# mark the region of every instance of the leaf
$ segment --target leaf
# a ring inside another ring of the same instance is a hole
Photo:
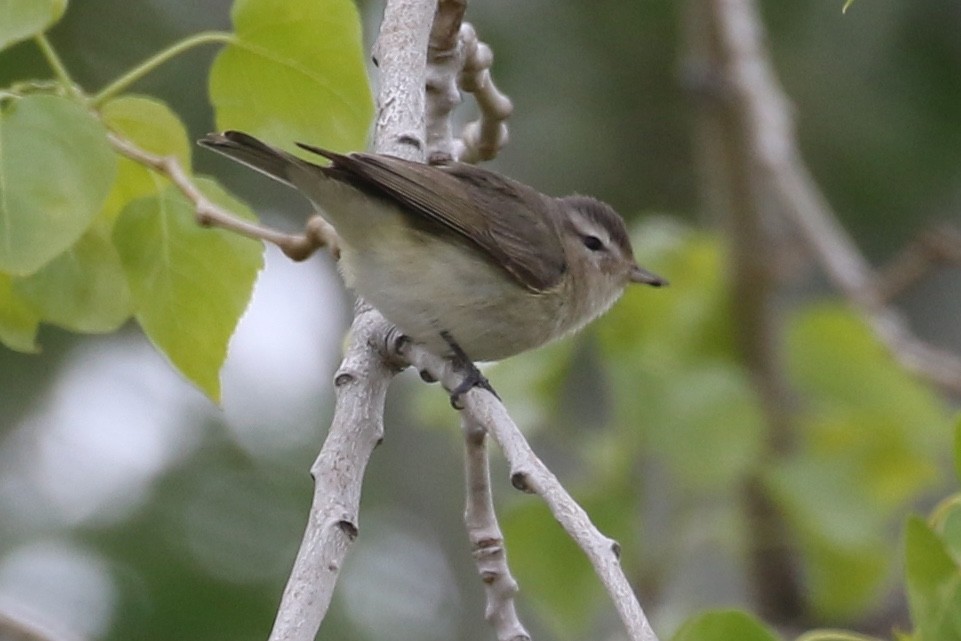
[[[750,615],[744,612],[733,610],[719,610],[701,614],[685,622],[673,637],[671,641],[779,641],[777,636]]]
[[[128,319],[132,312],[132,302],[119,255],[111,241],[106,225],[95,225],[82,236],[79,241],[31,276],[14,280],[15,291],[35,309],[39,312],[43,321],[77,332],[98,333],[114,331]]]
[[[804,634],[796,639],[796,641],[882,641],[880,638],[843,630],[822,629],[824,630],[815,630]]]
[[[882,586],[890,564],[882,532],[903,507],[938,480],[940,471],[934,462],[943,444],[943,432],[947,419],[945,408],[933,393],[905,372],[878,343],[869,329],[845,306],[819,303],[791,316],[787,328],[787,362],[794,386],[807,399],[798,421],[799,444],[791,459],[779,463],[768,479],[780,507],[799,531],[807,571],[811,578],[811,600],[820,613],[835,618],[859,615]]]
[[[906,579],[909,607],[919,641],[958,641],[961,637],[961,573],[939,537],[923,520],[917,517],[908,519],[905,546]]]
[[[846,306],[828,303],[810,307],[792,317],[787,327],[788,365],[797,388],[817,401],[819,412],[846,412],[853,408],[858,408],[888,422],[900,425],[902,430],[913,435],[914,442],[941,443],[946,418],[944,406],[930,389],[906,372],[878,342],[866,324]]]
[[[747,377],[739,367],[724,362],[706,361],[699,367],[692,367],[675,376],[654,405],[634,409],[639,421],[646,411],[661,409],[654,421],[648,421],[650,444],[656,446],[679,480],[683,479],[690,487],[708,489],[735,484],[754,468],[765,437],[765,427],[759,403]],[[630,387],[628,382],[618,387]]]
[[[888,513],[878,508],[862,485],[860,471],[851,466],[835,465],[816,456],[800,456],[781,462],[766,476],[767,486],[797,533],[810,580],[810,598],[819,612],[835,618],[848,616],[864,607],[871,597],[875,596],[890,564],[890,555],[884,533]]]
[[[67,0],[0,0],[0,51],[15,43],[43,32],[51,25],[60,19],[67,7]]]
[[[0,271],[16,275],[30,275],[75,243],[87,228],[105,200],[116,171],[116,158],[108,143],[103,125],[82,107],[67,99],[48,95],[35,95],[11,101],[0,115]]]
[[[940,532],[946,550],[954,560],[955,564],[961,566],[961,507],[956,498],[953,504],[944,517]]]
[[[40,351],[36,343],[36,337],[39,321],[39,314],[13,290],[11,279],[8,275],[0,273],[0,342],[14,350],[27,353],[35,353]]]
[[[954,453],[954,468],[957,480],[961,481],[961,414],[959,414],[955,421],[953,437]]]
[[[845,0],[845,2],[842,8],[842,13],[846,13],[847,9],[853,4],[854,0]]]
[[[360,23],[353,0],[236,0],[232,13],[237,38],[218,55],[210,73],[210,97],[215,109],[218,128],[245,130],[298,153],[304,152],[293,145],[295,141],[310,142],[337,150],[355,150],[363,147],[373,114],[372,98],[364,67]]]
[[[191,146],[185,126],[176,114],[164,103],[155,99],[141,96],[125,95],[106,102],[100,109],[104,123],[110,130],[133,142],[146,151],[161,156],[173,156],[179,160],[184,170],[189,172],[191,167]],[[166,180],[142,165],[130,159],[119,157],[117,177],[103,207],[104,215],[111,223],[127,204],[137,198],[156,193],[169,184]]]
[[[114,225],[113,238],[128,278],[135,303],[136,318],[152,342],[190,380],[215,401],[219,401],[220,390],[219,371],[226,356],[229,339],[250,298],[254,282],[263,260],[261,244],[226,231],[201,228],[194,220],[192,205],[172,186],[157,195],[136,200],[126,207]],[[213,180],[201,179],[196,183],[208,197],[244,218],[254,218],[247,208],[229,196]]]

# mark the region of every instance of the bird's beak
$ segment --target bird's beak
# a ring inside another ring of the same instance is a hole
[[[629,281],[633,283],[647,284],[656,287],[667,286],[669,281],[635,264],[632,267],[629,274]]]

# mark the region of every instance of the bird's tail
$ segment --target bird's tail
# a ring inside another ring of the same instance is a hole
[[[254,137],[239,131],[227,131],[217,134],[209,134],[199,140],[199,144],[215,151],[265,174],[287,185],[294,186],[291,169],[295,167],[306,167],[321,168],[284,151],[266,144]]]

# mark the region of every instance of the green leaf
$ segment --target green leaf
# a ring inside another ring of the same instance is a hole
[[[177,159],[188,174],[191,167],[191,146],[185,126],[176,114],[163,102],[147,97],[127,95],[106,102],[100,109],[104,123],[110,130],[131,141],[144,150],[159,156],[172,156]],[[135,161],[120,157],[116,179],[104,205],[104,216],[112,222],[127,203],[137,198],[156,193],[169,184],[164,178]]]
[[[909,606],[918,641],[961,641],[961,572],[936,533],[919,517],[911,517],[907,523],[906,544],[906,579]]]
[[[14,350],[27,353],[35,353],[40,351],[36,343],[36,337],[39,321],[39,314],[13,290],[11,278],[7,275],[0,273],[0,342]]]
[[[111,241],[106,225],[95,225],[83,235],[77,243],[32,275],[14,281],[15,290],[39,312],[43,321],[77,332],[98,333],[114,331],[132,314],[132,301],[118,253]]]
[[[955,421],[954,430],[954,468],[957,479],[961,482],[961,415],[958,416]]]
[[[305,153],[293,145],[295,141],[309,142],[338,150],[355,150],[363,147],[373,114],[372,98],[364,66],[360,24],[353,0],[236,0],[232,13],[237,38],[217,56],[210,73],[210,96],[215,109],[218,128],[245,130],[298,153]]]
[[[725,362],[706,361],[699,367],[692,367],[676,375],[652,405],[636,407],[634,411],[638,416],[633,425],[647,412],[656,411],[656,418],[648,421],[650,445],[657,447],[678,478],[683,480],[691,487],[706,489],[735,484],[749,471],[754,469],[765,435],[763,419],[758,401],[748,379],[740,368]],[[618,381],[618,386],[627,396],[632,381]]]
[[[842,8],[842,13],[846,13],[847,9],[853,4],[854,0],[845,0],[845,2]]]
[[[9,102],[0,116],[0,271],[18,275],[31,274],[75,243],[87,228],[103,204],[116,173],[116,158],[108,143],[103,125],[82,107],[63,97],[36,95]]]
[[[931,391],[904,371],[878,342],[864,322],[843,305],[819,304],[792,315],[787,326],[787,362],[794,386],[807,399],[798,420],[799,443],[791,459],[780,463],[767,479],[778,503],[798,530],[806,566],[811,581],[810,598],[817,611],[834,619],[859,615],[883,587],[890,565],[883,534],[891,520],[924,490],[938,481],[937,452],[942,449],[947,415],[941,401]]]
[[[956,497],[951,506],[951,507],[944,516],[943,521],[939,530],[944,543],[945,549],[951,556],[954,560],[955,564],[961,566],[961,506]]]
[[[821,304],[809,308],[791,317],[787,329],[788,365],[797,388],[816,401],[818,411],[825,413],[847,413],[853,408],[872,415],[887,423],[899,425],[901,430],[912,435],[912,441],[941,448],[946,419],[945,407],[931,389],[906,372],[878,342],[863,321],[847,307],[839,304]]]
[[[778,637],[750,615],[744,612],[733,610],[720,610],[705,613],[697,616],[684,623],[674,636],[671,641],[778,641]]]
[[[862,486],[859,471],[852,467],[831,464],[815,457],[800,456],[780,463],[766,476],[767,486],[798,535],[810,582],[810,598],[819,612],[835,618],[849,615],[864,607],[875,594],[889,567],[890,557],[888,544],[883,534],[887,513],[878,509]]]
[[[136,318],[152,342],[190,380],[215,401],[219,401],[220,390],[219,371],[225,358],[229,339],[249,300],[257,273],[262,266],[262,244],[226,231],[201,228],[195,221],[193,207],[180,192],[170,186],[158,195],[138,199],[126,207],[115,223],[113,237],[129,281],[136,308]],[[203,179],[196,183],[209,198],[245,218],[254,218],[247,208],[229,196],[214,181]]]
[[[0,51],[15,43],[33,36],[44,31],[62,16],[67,6],[67,0],[0,0]]]
[[[843,630],[837,630],[825,629],[808,632],[797,638],[796,641],[882,641],[880,638]]]
[[[932,391],[905,372],[877,341],[861,319],[840,304],[818,304],[793,315],[787,326],[787,362],[794,386],[806,400],[798,421],[799,444],[791,459],[780,462],[767,479],[777,501],[798,530],[811,588],[811,601],[820,613],[833,618],[858,616],[883,587],[890,563],[883,534],[891,520],[924,490],[938,481],[937,453],[944,447],[944,428],[947,418],[944,406]]]

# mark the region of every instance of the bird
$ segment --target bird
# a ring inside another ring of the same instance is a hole
[[[198,143],[300,191],[336,230],[340,252],[339,268],[346,284],[410,339],[441,357],[455,359],[468,370],[464,382],[452,392],[452,401],[475,385],[496,393],[476,367],[475,362],[498,361],[574,333],[609,309],[631,283],[663,287],[668,281],[637,264],[624,220],[610,205],[586,195],[552,197],[492,170],[454,161],[431,165],[375,153],[339,153],[300,142],[297,146],[327,162],[319,165],[236,130],[205,135]]]

